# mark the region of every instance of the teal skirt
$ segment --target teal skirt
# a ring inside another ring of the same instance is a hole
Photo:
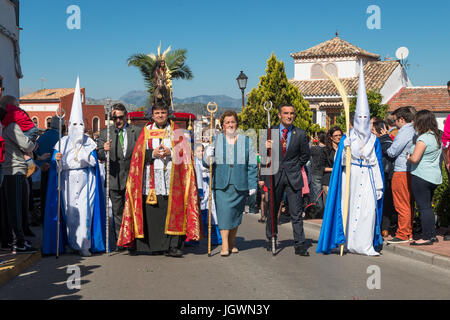
[[[217,212],[218,226],[220,230],[229,230],[233,229],[241,224],[242,220],[242,216],[245,209],[245,198],[248,191],[238,191],[235,186],[230,184],[224,189],[219,190],[215,190],[216,212]]]

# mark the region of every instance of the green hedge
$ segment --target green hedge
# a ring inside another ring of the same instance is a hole
[[[432,204],[433,205],[435,214],[439,216],[440,224],[441,227],[446,227],[450,225],[450,192],[448,182],[447,170],[445,168],[445,164],[443,165],[442,174],[443,182],[435,191]]]

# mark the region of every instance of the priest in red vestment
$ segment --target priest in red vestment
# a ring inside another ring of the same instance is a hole
[[[182,129],[177,128],[173,121],[169,121],[169,107],[163,102],[159,102],[152,107],[151,114],[153,122],[147,123],[139,137],[134,150],[126,186],[126,197],[121,228],[117,245],[129,248],[132,253],[151,253],[156,255],[163,254],[174,257],[181,257],[183,254],[184,240],[200,240],[200,209],[191,149]]]

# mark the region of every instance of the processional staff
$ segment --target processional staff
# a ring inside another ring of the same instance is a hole
[[[61,173],[62,167],[61,160],[57,160],[58,183],[57,192],[58,190],[57,201],[57,235],[56,254],[56,258],[60,257],[59,256],[59,245],[60,231],[61,197]],[[58,152],[61,152],[61,148],[62,128],[62,123],[65,116],[65,112],[63,108],[58,108],[56,112],[56,116],[58,117],[59,123],[59,135],[58,148]]]
[[[109,253],[109,222],[110,200],[109,192],[110,184],[110,151],[106,151],[106,238],[106,253]],[[108,98],[108,100],[105,107],[107,115],[107,137],[106,139],[109,143],[110,139],[110,116],[111,110],[110,101]]]
[[[268,153],[270,169],[269,183],[270,185],[270,201],[271,223],[271,238],[272,254],[275,255],[276,253],[276,244],[274,228],[274,199],[273,184],[273,180],[272,163],[273,165],[272,156],[272,148],[269,148]],[[271,141],[271,123],[270,112],[273,106],[273,102],[269,100],[264,103],[263,107],[267,114],[267,139]]]
[[[213,157],[211,155],[209,158],[209,199],[208,222],[208,257],[211,257],[211,225],[212,203],[212,163]],[[218,108],[217,103],[213,102],[209,102],[207,105],[207,109],[210,114],[210,148],[212,151],[213,145],[213,134],[214,114]]]

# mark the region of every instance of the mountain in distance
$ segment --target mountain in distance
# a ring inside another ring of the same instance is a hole
[[[197,96],[184,98],[178,98],[174,97],[173,100],[174,105],[181,104],[189,104],[198,103],[206,105],[209,102],[213,101],[217,103],[219,107],[234,109],[241,109],[241,99],[237,99],[224,95],[201,95]],[[128,104],[138,107],[146,105],[148,100],[149,95],[146,91],[140,90],[134,90],[125,94],[118,99]]]
[[[222,108],[237,109],[241,110],[242,106],[242,99],[235,99],[225,95],[200,95],[198,96],[190,97],[181,99],[175,98],[175,96],[173,100],[174,104],[187,104],[196,103],[207,104],[210,102],[215,102],[218,106]]]
[[[148,93],[144,91],[133,90],[120,97],[119,99],[111,99],[110,104],[112,105],[116,103],[123,103],[129,112],[136,110],[138,107],[146,105],[148,98]],[[98,99],[93,98],[89,97],[86,97],[86,105],[105,105],[107,102],[106,98]]]
[[[145,91],[139,90],[133,90],[123,95],[118,99],[136,107],[148,105],[147,104],[149,97],[149,93]]]
[[[205,112],[207,103],[210,102],[217,102],[219,114],[228,109],[233,109],[239,111],[241,110],[241,99],[235,99],[225,95],[200,95],[198,96],[183,98],[182,99],[174,97],[173,101],[175,110],[178,112],[188,112],[196,114],[209,114]],[[133,111],[143,106],[147,106],[148,104],[149,95],[146,91],[140,90],[133,90],[121,96],[118,100],[112,100],[111,104],[120,102],[124,104],[128,111]],[[95,99],[86,97],[86,104],[105,104],[107,99]]]
[[[86,105],[105,105],[107,104],[107,100],[106,98],[100,99],[96,99],[88,97],[86,97]],[[125,101],[112,99],[111,98],[110,105],[112,105],[116,103],[122,103],[126,107],[128,111],[132,111],[136,109],[136,106],[131,104],[126,103]]]

